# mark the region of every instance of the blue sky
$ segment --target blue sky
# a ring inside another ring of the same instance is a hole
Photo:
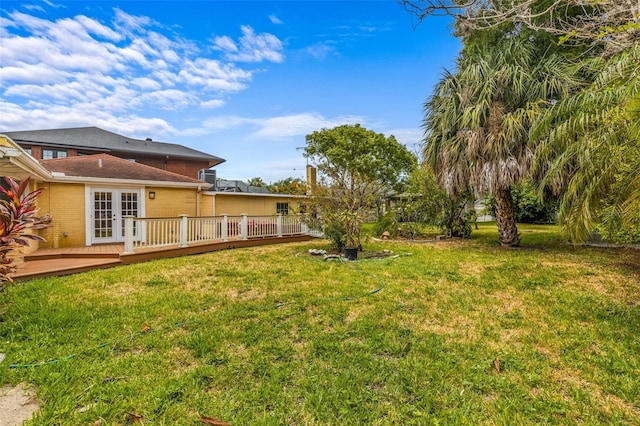
[[[394,1],[145,1],[20,1],[0,0],[0,132],[51,128],[96,126],[128,136],[181,144],[228,160],[216,168],[220,177],[245,180],[258,176],[269,182],[289,177],[304,177],[305,160],[300,149],[305,145],[305,136],[313,131],[345,124],[361,123],[366,128],[395,137],[413,151],[418,149],[422,134],[423,105],[444,67],[450,68],[460,47],[443,18],[429,18],[418,26],[416,19]]]

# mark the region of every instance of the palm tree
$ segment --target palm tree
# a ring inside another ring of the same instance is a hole
[[[510,191],[512,185],[530,176],[536,145],[528,138],[532,124],[556,99],[566,97],[577,83],[565,60],[559,55],[540,51],[541,44],[523,34],[494,33],[493,43],[487,43],[486,34],[482,34],[483,39],[472,44],[465,40],[465,49],[459,57],[456,72],[445,72],[425,106],[425,157],[436,173],[439,182],[451,195],[470,188],[479,198],[488,192],[494,194],[500,245],[517,246],[519,242],[513,202]]]
[[[599,57],[584,61],[585,74],[595,74],[593,82],[583,91],[556,104],[539,124],[534,134],[539,137],[544,137],[536,162],[537,174],[542,177],[542,187],[563,195],[558,216],[572,242],[580,242],[587,238],[598,223],[620,223],[633,217],[640,202],[640,43],[609,59]]]

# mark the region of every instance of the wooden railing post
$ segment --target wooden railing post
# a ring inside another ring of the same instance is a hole
[[[283,235],[283,219],[282,214],[279,213],[277,216],[276,220],[277,228],[277,237],[282,237]]]
[[[300,224],[300,229],[302,234],[305,235],[309,234],[309,230],[307,225],[306,222],[302,219],[302,215],[298,215],[297,219],[299,224]]]
[[[223,242],[227,242],[228,240],[228,215],[224,214],[222,218],[221,233],[221,238]]]
[[[179,216],[181,218],[180,231],[180,247],[184,248],[188,246],[187,241],[188,241],[187,237],[188,233],[188,215],[184,214],[183,214]]]
[[[240,239],[243,240],[247,240],[248,238],[248,221],[247,214],[242,214],[240,234]]]
[[[134,216],[124,216],[124,254],[132,254],[134,250],[133,244],[134,234]]]

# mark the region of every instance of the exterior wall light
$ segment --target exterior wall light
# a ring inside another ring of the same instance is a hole
[[[155,199],[156,194],[155,191],[149,191],[148,195],[149,199]]]

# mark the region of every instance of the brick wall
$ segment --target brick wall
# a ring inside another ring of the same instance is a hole
[[[38,200],[39,209],[39,215],[49,214],[52,219],[51,226],[41,231],[41,235],[48,241],[40,243],[40,247],[45,248],[74,247],[86,245],[85,224],[86,219],[85,208],[85,186],[81,184],[51,183],[43,183],[38,186],[43,190]]]

